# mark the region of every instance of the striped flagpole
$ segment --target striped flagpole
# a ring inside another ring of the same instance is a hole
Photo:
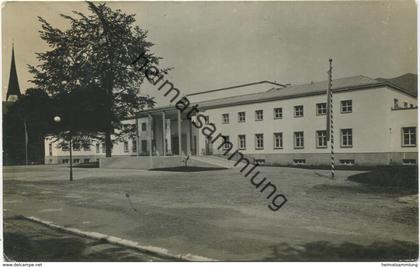
[[[329,123],[327,123],[329,129],[326,130],[330,132],[326,134],[329,135],[331,147],[331,155],[330,153],[331,159],[331,178],[333,178],[334,180],[335,174],[335,166],[334,145],[334,139],[333,118],[333,103],[332,82],[332,59],[329,59],[328,84],[329,113]]]

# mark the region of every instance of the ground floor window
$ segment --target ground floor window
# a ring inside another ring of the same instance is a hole
[[[303,149],[304,147],[304,132],[300,131],[301,132],[294,132],[294,148],[297,149]]]
[[[100,153],[100,144],[98,143],[96,143],[96,153]]]
[[[73,159],[73,163],[77,164],[80,163],[80,159]]]
[[[279,149],[283,148],[283,134],[280,132],[276,133],[274,133],[274,149]]]
[[[255,147],[257,150],[261,150],[264,149],[264,141],[263,134],[255,134]]]
[[[137,141],[133,139],[132,142],[132,152],[135,153],[137,152]],[[166,138],[165,141],[166,143]]]
[[[230,149],[231,148],[230,143],[230,137],[228,135],[224,135],[226,136],[223,136],[224,140],[224,147],[222,147],[226,150]]]
[[[69,163],[69,159],[63,159],[62,162],[64,164],[68,164]]]
[[[402,130],[402,146],[416,146],[416,127],[403,127]]]
[[[129,152],[129,148],[128,141],[124,141],[124,152],[127,153]]]
[[[89,163],[91,161],[88,159],[84,159],[84,163]]]
[[[106,148],[105,143],[102,143],[102,153],[105,153],[106,152]]]
[[[50,143],[49,146],[49,156],[52,156],[52,143]]]
[[[246,148],[246,136],[244,135],[238,135],[238,145],[239,149],[245,150]]]
[[[327,132],[324,130],[319,130],[321,131],[316,131],[316,147],[319,148],[326,148],[327,146]]]
[[[352,147],[353,145],[353,134],[352,129],[341,129],[341,147]]]

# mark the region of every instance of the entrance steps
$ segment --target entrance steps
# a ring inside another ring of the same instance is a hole
[[[245,165],[241,162],[236,166],[233,165],[237,162],[234,160],[229,160],[225,158],[216,156],[208,155],[202,156],[192,156],[191,159],[211,165],[226,168],[242,167]]]

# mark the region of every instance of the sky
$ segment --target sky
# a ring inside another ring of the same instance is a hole
[[[148,40],[155,44],[151,51],[164,58],[161,66],[175,68],[165,77],[185,94],[265,80],[283,83],[299,84],[327,79],[328,59],[333,58],[333,77],[337,78],[357,75],[390,78],[406,73],[417,73],[417,51],[416,6],[414,1],[370,2],[338,2],[108,2],[110,8],[118,8],[125,12],[136,15],[136,24],[149,31]],[[60,17],[59,13],[70,14],[73,9],[88,14],[87,4],[82,2],[7,2],[2,9],[2,79],[3,97],[5,97],[9,76],[12,44],[14,42],[17,70],[21,91],[25,90],[31,86],[29,81],[32,77],[28,71],[27,64],[37,65],[36,53],[49,49],[39,36],[40,24],[36,16],[41,16],[54,26],[63,29],[68,27],[68,22]],[[145,86],[143,93],[151,95],[157,93],[151,87]]]

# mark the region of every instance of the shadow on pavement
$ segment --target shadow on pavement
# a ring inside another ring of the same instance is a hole
[[[353,243],[347,242],[336,244],[326,241],[319,241],[315,242],[311,242],[301,246],[291,246],[286,243],[282,243],[270,247],[271,251],[271,255],[262,260],[265,261],[415,261],[418,257],[418,244],[411,242],[402,241],[384,242],[375,242],[369,245],[365,246]]]

